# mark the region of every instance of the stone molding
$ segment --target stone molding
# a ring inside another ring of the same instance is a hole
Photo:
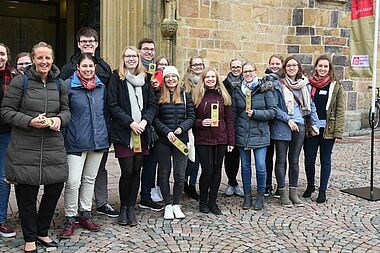
[[[343,4],[347,3],[347,0],[316,0],[317,2],[327,4],[334,3],[339,4]]]

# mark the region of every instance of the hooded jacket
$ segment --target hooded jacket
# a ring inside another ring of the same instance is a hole
[[[6,179],[11,182],[30,185],[43,185],[63,182],[67,181],[68,169],[63,136],[61,132],[54,131],[49,128],[35,128],[28,125],[31,120],[41,114],[46,112],[46,117],[59,117],[61,120],[61,127],[65,126],[69,123],[70,117],[68,102],[67,90],[62,81],[60,80],[61,86],[59,91],[55,81],[59,75],[59,70],[54,64],[49,72],[45,85],[42,81],[33,64],[32,66],[24,71],[28,78],[28,89],[24,92],[23,79],[23,75],[19,75],[13,79],[9,88],[3,100],[1,110],[1,115],[4,121],[12,125],[12,131],[11,140],[7,150],[6,165]]]

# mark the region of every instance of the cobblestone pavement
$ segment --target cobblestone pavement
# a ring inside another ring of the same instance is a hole
[[[184,196],[183,207],[186,216],[185,220],[164,221],[162,212],[139,210],[138,217],[140,224],[135,227],[120,227],[114,218],[110,218],[94,213],[95,221],[102,226],[101,232],[89,232],[79,228],[75,231],[75,235],[69,240],[60,241],[61,245],[57,252],[380,252],[380,202],[372,202],[343,193],[339,190],[346,188],[369,186],[370,173],[370,137],[368,136],[350,137],[336,144],[334,149],[333,170],[330,186],[327,193],[327,203],[317,205],[315,201],[317,194],[313,194],[312,199],[305,200],[306,206],[301,208],[286,208],[281,206],[278,199],[272,197],[266,198],[265,207],[262,211],[246,210],[241,209],[242,197],[224,197],[223,193],[226,188],[226,180],[224,176],[218,200],[224,215],[218,217],[211,214],[201,214],[198,210],[197,202]],[[0,252],[21,252],[24,243],[17,216],[17,204],[16,206],[13,190],[11,194],[9,224],[17,228],[17,237],[13,239],[0,239]],[[117,161],[111,153],[108,163],[110,190],[110,203],[119,208],[118,193],[118,185],[119,169]],[[63,198],[61,198],[50,232],[55,239],[61,230],[64,218],[63,209]],[[379,147],[375,151],[375,186],[380,186]],[[306,183],[303,165],[303,158],[301,158],[300,181],[300,195],[305,188]],[[376,139],[380,141],[380,131]]]

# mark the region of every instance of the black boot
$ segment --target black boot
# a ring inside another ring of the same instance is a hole
[[[326,201],[326,195],[325,191],[319,190],[319,192],[316,202],[320,204],[321,203],[327,202]]]
[[[304,193],[303,192],[303,197],[306,198],[310,198],[312,194],[315,190],[315,186],[314,185],[310,186],[308,185]]]
[[[258,192],[257,195],[256,200],[253,207],[254,210],[261,210],[264,206],[264,192]]]
[[[127,222],[129,226],[136,226],[138,224],[136,216],[136,212],[134,207],[129,207],[128,214],[128,218]]]
[[[252,205],[252,195],[251,191],[247,191],[249,192],[244,192],[244,200],[242,206],[243,209],[249,209]]]
[[[201,191],[200,196],[199,207],[199,211],[203,213],[209,213],[209,208],[207,204],[207,193],[202,193]]]
[[[208,206],[210,211],[210,212],[216,215],[222,215],[222,213],[220,209],[216,203],[217,196],[212,194],[210,191]]]
[[[129,223],[127,223],[128,219],[128,207],[126,206],[122,206],[121,205],[120,212],[117,223],[120,225],[125,226]]]

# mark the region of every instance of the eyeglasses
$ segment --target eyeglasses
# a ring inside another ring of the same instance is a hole
[[[153,48],[147,48],[145,47],[141,49],[144,51],[149,51],[153,52],[156,50]]]
[[[234,69],[241,69],[243,67],[241,66],[232,66],[229,68]]]
[[[125,58],[133,59],[139,57],[136,55],[124,55],[124,59]]]
[[[286,68],[293,68],[291,67],[295,68],[298,67],[298,64],[288,64],[287,63]]]
[[[25,62],[23,63],[17,63],[18,66],[27,66],[33,63],[29,62]]]
[[[92,44],[96,42],[96,40],[81,40],[80,43],[83,44],[88,44],[86,43],[91,44]]]
[[[244,74],[256,72],[256,70],[248,70],[241,72],[244,73]]]
[[[199,63],[197,64],[191,64],[191,67],[202,67],[203,69],[204,65],[203,63]]]

